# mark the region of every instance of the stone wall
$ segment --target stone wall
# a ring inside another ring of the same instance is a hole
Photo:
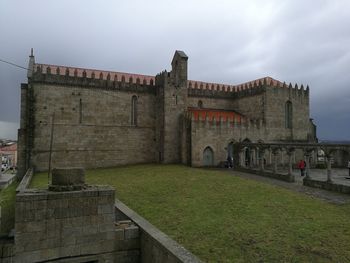
[[[114,189],[107,187],[89,187],[81,191],[61,192],[55,192],[44,190],[37,190],[33,191],[29,190],[18,193],[16,197],[15,220],[15,245],[16,249],[15,262],[38,262],[51,260],[68,257],[77,257],[74,262],[81,262],[78,257],[85,257],[86,261],[99,259],[102,262],[113,262],[113,256],[115,235],[114,222]]]
[[[266,87],[265,113],[266,125],[269,131],[265,140],[268,141],[284,140],[305,141],[308,139],[309,128],[310,124],[309,117],[310,119],[309,110],[309,91],[307,90],[289,87]],[[291,101],[293,110],[292,117],[292,128],[290,129],[286,128],[285,123],[285,106],[287,101]]]
[[[14,262],[14,258],[15,250],[14,242],[13,238],[0,238],[0,262],[3,263],[12,263]]]
[[[203,262],[194,255],[151,224],[128,207],[118,200],[117,199],[115,205],[116,217],[116,221],[132,220],[136,224],[138,228],[133,234],[139,236],[140,241],[141,255],[140,262],[147,263],[178,263],[187,262],[198,263]],[[130,246],[133,248],[139,244],[131,241]]]
[[[54,112],[54,130],[52,162],[54,167],[77,166],[88,168],[112,166],[130,163],[146,163],[155,162],[155,110],[154,106],[155,98],[153,94],[128,91],[107,91],[103,90],[61,86],[36,83],[34,85],[35,111],[34,146],[32,150],[32,164],[38,171],[47,170],[48,164],[52,117]],[[137,125],[131,125],[131,101],[133,95],[137,95]]]
[[[261,93],[263,94],[258,94],[250,96],[240,98],[236,100],[235,101],[235,105],[237,109],[238,112],[242,114],[246,117],[251,119],[255,119],[255,120],[259,119],[263,120],[265,118],[264,113],[264,105],[265,93]],[[263,89],[263,87],[260,88]]]
[[[231,97],[225,98],[205,97],[189,96],[187,106],[190,107],[198,107],[198,101],[202,101],[202,108],[218,109],[231,110],[235,110],[236,108],[234,102]]]
[[[236,86],[213,84],[188,80],[187,57],[182,51],[176,51],[172,61],[172,70],[162,72],[155,77],[133,74],[90,70],[39,64],[34,64],[34,57],[30,56],[30,66],[34,67],[28,76],[28,84],[22,84],[21,101],[21,126],[18,133],[19,145],[19,175],[23,176],[28,167],[33,167],[38,171],[48,170],[51,127],[54,112],[54,131],[52,161],[53,167],[78,166],[87,168],[108,167],[126,164],[159,162],[166,163],[201,163],[197,153],[202,152],[202,143],[214,140],[261,140],[266,142],[277,141],[304,141],[312,139],[315,127],[309,124],[309,89],[287,86],[269,77]],[[242,114],[248,122],[247,126],[265,126],[253,132],[238,135],[235,131],[220,131],[217,135],[213,129],[207,132],[201,129],[196,132],[196,138],[190,134],[183,122],[188,107],[197,107],[200,100],[203,108],[229,110]],[[285,104],[288,100],[293,104],[292,128],[286,128]],[[132,96],[137,97],[137,126],[131,123]],[[219,154],[217,158],[221,159],[223,155]]]
[[[198,167],[203,165],[203,152],[206,147],[210,147],[214,154],[214,165],[219,165],[219,163],[227,159],[227,147],[230,142],[235,142],[242,141],[247,138],[255,142],[261,139],[265,138],[265,128],[262,123],[248,123],[240,125],[236,123],[228,122],[204,121],[191,121],[191,154],[192,166]]]

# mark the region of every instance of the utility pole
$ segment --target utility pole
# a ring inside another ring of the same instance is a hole
[[[55,114],[54,112],[52,116],[51,131],[50,143],[49,156],[48,173],[48,184],[50,184],[51,165],[52,155],[53,138],[54,128],[54,124]]]

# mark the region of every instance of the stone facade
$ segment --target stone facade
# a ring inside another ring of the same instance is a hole
[[[272,142],[277,141],[316,141],[315,127],[309,120],[309,88],[288,85],[268,77],[238,85],[225,85],[188,80],[188,58],[184,52],[176,51],[171,64],[172,68],[170,72],[164,71],[155,76],[103,71],[42,64],[36,63],[32,54],[29,58],[28,83],[21,86],[21,122],[18,135],[19,147],[19,173],[21,177],[30,166],[40,172],[49,168],[50,147],[52,134],[52,167],[78,166],[88,168],[117,166],[125,164],[158,162],[163,163],[183,163],[195,166],[207,165],[204,161],[204,150],[209,147],[214,154],[212,165],[216,165],[227,158],[227,144],[234,141],[238,142],[243,140]],[[195,117],[197,109],[206,109],[206,116]],[[226,119],[231,113],[236,115],[235,119]],[[287,103],[291,105],[287,114]]]
[[[109,187],[89,187],[80,191],[63,192],[41,191],[37,190],[33,192],[29,190],[17,194],[16,198],[15,235],[15,262],[45,262],[61,258],[76,258],[75,262],[88,262],[96,260],[99,262],[114,262],[115,241],[114,212],[114,190]]]

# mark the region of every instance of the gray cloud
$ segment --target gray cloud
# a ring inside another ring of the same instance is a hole
[[[236,84],[265,76],[270,76],[286,82],[309,84],[311,89],[311,115],[319,127],[319,137],[327,139],[350,139],[349,92],[350,75],[347,71],[350,67],[350,4],[347,0],[289,1],[266,0],[262,1],[159,1],[47,1],[41,0],[35,1],[3,0],[0,4],[0,32],[2,41],[0,52],[0,57],[21,65],[26,65],[30,48],[34,47],[37,62],[149,74],[154,75],[164,69],[169,69],[171,58],[175,49],[183,49],[189,56],[189,74],[191,79],[232,84]],[[0,63],[0,121],[19,122],[20,83],[25,81],[25,71]]]

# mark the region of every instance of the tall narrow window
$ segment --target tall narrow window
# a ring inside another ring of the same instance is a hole
[[[287,101],[285,105],[285,127],[289,129],[293,128],[292,127],[293,120],[292,117],[292,103],[291,101]]]
[[[134,95],[132,98],[131,105],[131,125],[132,125],[136,126],[137,124],[137,96]]]
[[[82,99],[80,99],[79,104],[79,122],[81,125],[82,121]]]

